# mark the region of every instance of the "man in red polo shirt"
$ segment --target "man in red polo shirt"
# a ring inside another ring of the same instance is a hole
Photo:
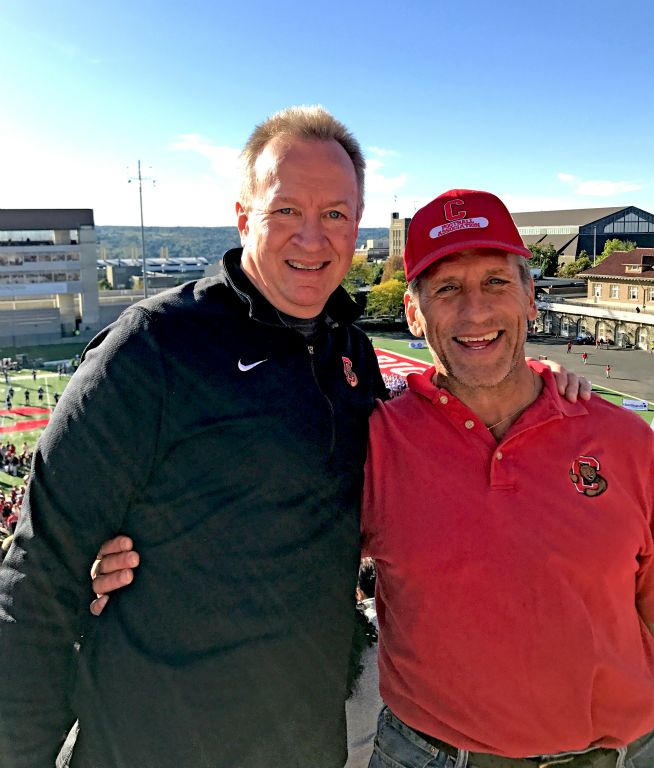
[[[410,375],[408,392],[378,407],[371,419],[362,526],[365,552],[376,559],[380,684],[384,702],[371,766],[473,766],[477,768],[533,768],[561,763],[572,768],[654,765],[654,580],[654,435],[643,420],[596,397],[572,404],[559,397],[549,371],[537,374],[523,360],[527,324],[537,316],[525,247],[507,209],[497,197],[483,192],[456,189],[437,198],[413,216],[404,259],[409,289],[404,301],[411,332],[426,339],[436,365],[423,375]]]

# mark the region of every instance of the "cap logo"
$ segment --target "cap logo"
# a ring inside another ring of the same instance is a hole
[[[444,208],[444,213],[446,221],[451,221],[459,219],[466,217],[467,213],[465,210],[453,212],[453,206],[457,206],[459,207],[465,205],[464,201],[460,199],[454,199],[445,203]]]
[[[435,239],[459,230],[470,229],[477,229],[489,227],[489,222],[487,218],[483,217],[475,217],[470,219],[462,218],[455,220],[449,221],[445,224],[435,226],[430,230],[429,235],[430,239]]]

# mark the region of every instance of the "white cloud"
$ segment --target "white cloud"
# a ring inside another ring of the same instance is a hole
[[[138,183],[126,183],[136,175],[136,167],[108,154],[90,153],[82,149],[64,150],[53,145],[42,144],[0,125],[0,208],[93,208],[96,224],[138,225],[140,221]],[[234,151],[214,152],[209,144],[180,139],[179,143],[188,149],[197,147],[213,159],[204,172],[191,173],[186,169],[180,170],[165,153],[152,160],[155,168],[142,167],[143,177],[156,177],[156,186],[148,182],[143,184],[143,202],[144,222],[146,226],[221,226],[235,223],[234,203],[236,183],[229,177],[234,176]],[[212,171],[215,162],[218,170]]]
[[[221,178],[233,181],[239,178],[240,170],[239,149],[227,146],[216,145],[197,134],[186,134],[181,136],[171,145],[171,149],[177,151],[187,151],[194,152],[209,159],[212,171]]]
[[[629,181],[593,180],[585,180],[573,175],[561,172],[557,174],[560,181],[572,188],[574,194],[581,196],[609,198],[636,191],[643,189],[645,185]]]
[[[374,146],[367,147],[368,152],[380,158],[387,157],[397,157],[399,153],[395,150],[386,148],[382,148]]]
[[[367,151],[375,156],[366,156],[366,202],[361,226],[388,226],[391,211],[401,211],[405,209],[400,206],[399,193],[406,186],[408,179],[407,173],[388,175],[384,172],[385,164],[382,158],[393,157],[398,154],[395,150],[376,147],[368,147]]]

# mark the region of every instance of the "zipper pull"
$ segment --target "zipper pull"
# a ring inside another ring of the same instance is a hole
[[[312,355],[314,354],[314,349],[313,345],[307,345],[307,349],[309,354]]]

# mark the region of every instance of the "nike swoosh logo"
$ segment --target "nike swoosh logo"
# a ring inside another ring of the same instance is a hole
[[[238,362],[238,369],[241,371],[247,371],[267,361],[266,359],[249,364],[244,364],[240,359]]]

